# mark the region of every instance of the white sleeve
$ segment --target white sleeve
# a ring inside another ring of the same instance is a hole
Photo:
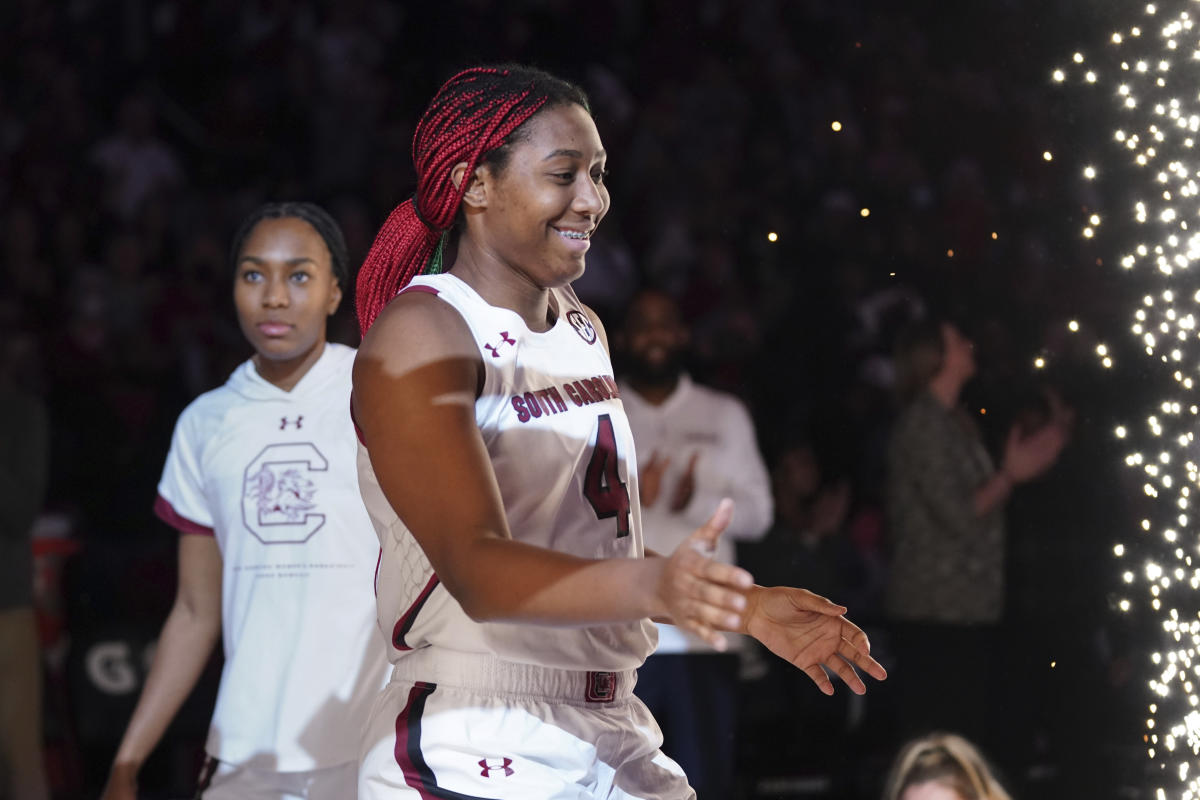
[[[765,535],[773,520],[773,500],[769,476],[758,447],[753,423],[747,410],[741,402],[731,398],[723,406],[714,423],[720,426],[720,453],[714,458],[720,463],[697,463],[695,489],[691,500],[684,512],[689,523],[696,528],[708,520],[723,497],[730,497],[735,503],[733,518],[723,537],[733,540],[755,540]]]
[[[177,421],[166,462],[158,487],[158,495],[153,510],[163,521],[182,532],[213,535],[213,516],[205,491],[204,477],[201,468],[200,447],[203,440],[199,434],[199,426],[193,409],[189,406]]]

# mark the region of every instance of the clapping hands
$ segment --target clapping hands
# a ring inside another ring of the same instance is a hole
[[[1069,439],[1074,420],[1074,411],[1065,405],[1057,393],[1048,391],[1047,400],[1050,411],[1049,420],[1039,428],[1029,432],[1023,431],[1019,425],[1014,425],[1009,433],[1005,448],[1002,469],[1009,478],[1018,483],[1028,481],[1041,475],[1053,465]]]

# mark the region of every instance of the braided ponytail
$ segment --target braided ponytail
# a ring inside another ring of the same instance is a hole
[[[588,108],[586,96],[576,87],[539,70],[514,65],[466,69],[449,79],[438,91],[418,123],[413,140],[413,159],[417,175],[417,193],[393,210],[378,233],[357,277],[356,302],[361,333],[365,334],[383,308],[415,276],[428,270],[432,258],[436,272],[440,269],[441,243],[456,221],[461,202],[475,169],[483,162],[502,169],[509,145],[518,138],[520,127],[541,109],[573,103]],[[455,187],[450,174],[456,164],[464,162],[468,165],[461,184]]]

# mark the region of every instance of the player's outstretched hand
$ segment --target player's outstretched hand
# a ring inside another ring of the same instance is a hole
[[[870,656],[870,645],[865,633],[844,617],[845,608],[807,590],[788,587],[756,587],[746,594],[747,604],[742,631],[754,637],[773,652],[805,672],[823,693],[831,696],[835,690],[825,670],[835,673],[856,694],[864,694],[867,688],[853,667],[857,667],[878,680],[886,679],[886,670]]]
[[[724,498],[710,519],[681,544],[669,557],[659,579],[657,594],[674,624],[700,637],[719,650],[725,650],[726,642],[720,630],[736,631],[741,629],[743,621],[742,613],[746,606],[745,592],[754,585],[750,574],[741,568],[713,560],[717,541],[733,516],[733,501]]]

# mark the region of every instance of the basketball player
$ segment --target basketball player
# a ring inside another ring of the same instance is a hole
[[[608,209],[605,153],[581,90],[542,72],[514,66],[465,70],[444,84],[419,122],[413,142],[418,191],[386,220],[358,277],[358,312],[366,336],[355,365],[353,407],[361,431],[360,484],[384,551],[377,580],[380,624],[391,637],[392,680],[373,707],[363,739],[359,798],[693,798],[683,772],[659,751],[661,734],[645,707],[632,694],[635,670],[655,645],[651,618],[672,622],[720,647],[723,631],[749,632],[808,673],[825,693],[834,690],[822,664],[859,693],[866,689],[851,664],[883,678],[862,632],[842,616],[846,609],[802,590],[754,587],[746,572],[707,557],[733,512],[729,501],[670,555],[643,552],[635,452],[599,320],[577,300],[569,284],[582,273],[590,237]]]
[[[233,242],[234,298],[241,329],[256,352],[223,386],[196,399],[179,417],[154,511],[180,532],[178,595],[161,634],[147,681],[119,748],[104,796],[107,800],[134,800],[137,771],[198,679],[220,634],[225,660],[197,795],[204,800],[231,798],[354,798],[358,736],[369,705],[387,677],[384,643],[375,626],[371,584],[379,550],[357,487],[354,434],[347,413],[354,350],[325,341],[326,321],[339,305],[346,276],[346,248],[337,225],[325,211],[307,202],[264,205],[249,217]]]

